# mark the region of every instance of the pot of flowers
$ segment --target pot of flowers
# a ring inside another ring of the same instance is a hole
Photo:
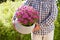
[[[39,12],[32,7],[30,6],[25,5],[20,7],[19,7],[16,12],[15,14],[16,18],[15,22],[14,20],[13,20],[15,24],[15,26],[14,26],[16,30],[20,33],[24,34],[28,34],[32,32],[32,31],[35,26],[35,24],[38,20],[38,14]]]

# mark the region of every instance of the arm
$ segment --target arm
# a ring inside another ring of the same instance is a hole
[[[56,4],[56,0],[52,0],[52,6],[50,11],[51,15],[48,16],[50,17],[47,17],[41,24],[40,23],[41,27],[48,26],[53,22],[54,22],[55,18],[56,19],[58,12],[57,5]]]

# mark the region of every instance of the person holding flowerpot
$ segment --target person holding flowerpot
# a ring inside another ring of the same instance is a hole
[[[24,5],[28,5],[31,6],[40,12],[41,13],[37,15],[39,15],[39,19],[36,25],[36,26],[31,33],[31,40],[53,40],[54,36],[54,28],[55,30],[54,22],[55,18],[56,19],[58,12],[56,1],[57,0],[26,0],[26,3],[25,1]]]
[[[39,11],[38,15],[39,17],[38,21],[36,23],[34,28],[31,33],[31,40],[53,40],[54,36],[54,28],[55,30],[54,22],[55,18],[56,19],[58,12],[57,5],[56,4],[56,0],[26,0],[26,2],[22,5],[27,5],[31,6],[38,11]],[[15,16],[14,19],[15,21]]]

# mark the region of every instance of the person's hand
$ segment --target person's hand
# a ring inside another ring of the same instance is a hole
[[[34,28],[32,32],[33,32],[37,31],[41,29],[39,24],[37,23],[36,23]]]
[[[14,21],[13,20],[12,23],[14,27],[15,25]]]
[[[15,23],[16,25],[15,20],[12,19],[12,21],[13,29],[16,30],[15,25]]]

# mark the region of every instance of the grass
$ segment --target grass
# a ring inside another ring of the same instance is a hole
[[[11,20],[17,8],[23,4],[24,2],[25,1],[21,2],[23,1],[16,2],[8,1],[6,2],[4,2],[0,4],[0,40],[31,40],[31,35],[30,34],[24,35],[19,33],[15,30],[14,29],[12,24],[12,20]],[[56,21],[55,22],[55,31],[54,40],[60,40],[60,30],[59,32],[60,28],[60,21],[59,23],[60,19],[59,21],[60,17],[60,12],[58,12],[58,16]],[[59,5],[59,9],[60,11],[60,7]]]

